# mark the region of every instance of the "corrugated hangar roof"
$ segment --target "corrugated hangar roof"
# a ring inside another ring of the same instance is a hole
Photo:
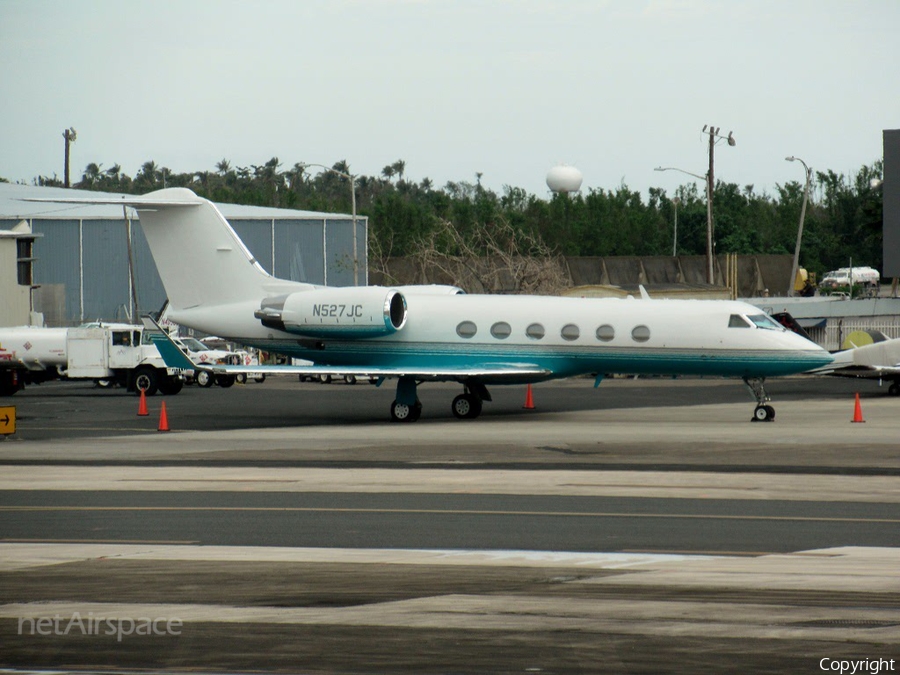
[[[22,199],[57,198],[61,197],[78,198],[88,198],[128,196],[119,194],[84,190],[5,183],[0,183],[0,219],[27,218],[58,219],[89,219],[93,220],[112,219],[122,220],[122,207],[102,205],[81,205],[27,202]],[[326,219],[350,218],[348,214],[342,214],[220,203],[215,203],[226,219]]]

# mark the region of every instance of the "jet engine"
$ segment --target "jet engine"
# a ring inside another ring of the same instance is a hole
[[[343,288],[322,288],[267,298],[262,301],[260,309],[253,314],[266,327],[310,337],[323,338],[368,338],[391,334],[404,327],[407,316],[407,305],[404,297],[398,290],[381,287],[347,287]]]

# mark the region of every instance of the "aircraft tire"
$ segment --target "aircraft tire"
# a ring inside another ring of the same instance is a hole
[[[764,405],[760,405],[755,408],[753,415],[752,421],[757,422],[765,422],[774,420],[775,412],[773,406]]]
[[[482,410],[482,403],[479,398],[471,394],[461,394],[454,398],[452,405],[452,411],[455,417],[459,419],[473,419],[478,417]]]
[[[395,400],[391,405],[391,418],[393,422],[416,422],[421,416],[422,405],[418,401],[412,406],[400,403]]]

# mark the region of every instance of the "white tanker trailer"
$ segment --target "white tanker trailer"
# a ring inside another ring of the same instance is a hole
[[[143,326],[98,323],[75,328],[18,327],[0,329],[0,396],[11,396],[27,385],[60,378],[73,379],[92,379],[99,382],[119,384],[134,392],[144,390],[147,395],[152,395],[159,391],[164,394],[177,394],[185,383],[181,370],[167,368],[155,346],[144,333]]]

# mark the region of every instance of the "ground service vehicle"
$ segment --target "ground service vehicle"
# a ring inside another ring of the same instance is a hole
[[[73,379],[92,379],[105,385],[118,384],[130,391],[143,391],[148,395],[153,395],[158,391],[164,394],[177,394],[185,383],[180,369],[167,368],[156,347],[146,334],[144,327],[121,324],[95,323],[76,328],[21,327],[0,329],[0,395],[12,395],[27,384],[38,383],[58,378]]]

